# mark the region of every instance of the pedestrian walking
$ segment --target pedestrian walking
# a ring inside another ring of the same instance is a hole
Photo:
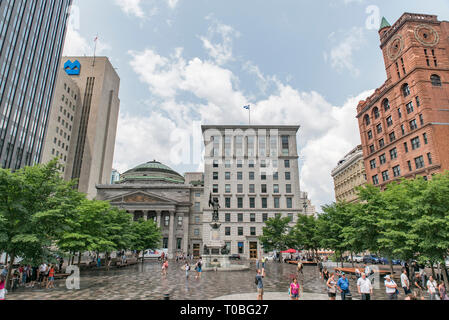
[[[6,277],[3,276],[3,272],[0,276],[0,300],[5,300],[6,294],[6,288],[5,290],[6,282]]]
[[[330,276],[329,273],[329,272],[325,266],[322,273],[322,277],[323,279],[327,284],[327,280],[328,281]]]
[[[427,286],[428,292],[430,295],[430,300],[437,300],[436,294],[437,294],[438,287],[436,282],[433,278],[433,276],[429,276],[429,281],[428,279]]]
[[[201,278],[202,272],[202,258],[200,257],[196,265],[195,269],[196,273],[197,273],[195,278],[197,279]]]
[[[358,292],[361,296],[361,300],[363,300],[367,301],[371,300],[371,296],[373,293],[373,287],[371,282],[367,277],[365,273],[362,273],[361,278],[358,279],[357,284]]]
[[[438,287],[440,298],[442,300],[449,300],[449,298],[447,294],[445,286],[444,281],[440,281],[440,283]]]
[[[402,270],[401,279],[401,285],[404,291],[404,293],[406,296],[412,293],[410,289],[410,283],[409,279],[407,275],[407,271],[405,268]]]
[[[330,300],[336,300],[337,283],[335,279],[335,275],[333,272],[330,276],[330,277],[327,282],[328,295]]]
[[[299,300],[300,292],[300,286],[297,280],[297,278],[294,278],[291,284],[290,283],[290,288],[289,293],[291,300]]]
[[[169,260],[165,260],[162,265],[162,275],[165,276],[167,275],[167,271],[169,266],[168,261]]]
[[[46,289],[53,288],[54,288],[55,266],[53,265],[51,265],[49,269],[48,280],[47,284]]]
[[[345,273],[343,271],[341,278],[338,280],[337,285],[341,295],[341,300],[346,300],[346,297],[350,294],[349,285],[349,281],[347,278]]]
[[[303,273],[303,265],[301,261],[298,261],[297,270],[298,276],[300,273],[303,277],[304,274]]]
[[[255,282],[257,286],[258,294],[258,300],[262,301],[263,300],[264,290],[263,278],[265,277],[265,271],[260,269],[258,269],[257,272],[257,274],[255,278]]]
[[[186,279],[190,278],[189,277],[190,266],[188,262],[186,262],[184,267],[185,271]]]
[[[399,292],[398,287],[394,280],[392,279],[390,275],[385,276],[385,280],[384,284],[386,288],[386,292],[389,299],[390,300],[397,300]]]

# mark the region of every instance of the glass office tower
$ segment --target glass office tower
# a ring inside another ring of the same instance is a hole
[[[61,58],[67,24],[69,10],[72,0],[0,0],[0,167],[5,168],[18,169],[24,166],[29,166],[40,162],[41,156],[59,63]]]

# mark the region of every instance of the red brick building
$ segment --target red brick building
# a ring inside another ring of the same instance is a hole
[[[410,178],[421,176],[428,178],[435,174],[449,169],[449,21],[438,21],[437,16],[405,13],[392,27],[384,17],[379,33],[388,80],[366,100],[359,103],[357,110],[365,164],[368,182],[383,187],[388,183],[401,177]]]

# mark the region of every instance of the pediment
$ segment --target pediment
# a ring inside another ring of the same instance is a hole
[[[110,203],[123,203],[144,204],[176,204],[176,201],[157,195],[149,193],[143,192],[134,192],[124,195],[123,195],[109,199]]]

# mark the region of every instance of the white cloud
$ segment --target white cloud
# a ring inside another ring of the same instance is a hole
[[[93,56],[94,52],[95,42],[94,43],[95,36],[92,36],[91,42],[89,41],[81,35],[79,31],[70,24],[68,24],[65,43],[64,46],[63,55],[68,56]],[[97,43],[96,55],[100,55],[111,50],[111,46],[103,41],[100,36]]]
[[[356,51],[360,50],[364,42],[364,32],[363,28],[359,27],[353,27],[349,32],[345,33],[343,41],[337,40],[334,32],[329,35],[329,39],[335,44],[330,51],[324,53],[324,59],[326,63],[330,61],[332,68],[339,72],[349,71],[353,76],[359,77],[360,71],[354,64],[353,60],[353,56]]]
[[[131,60],[130,64],[142,82],[148,85],[152,98],[149,113],[141,117],[122,113],[120,117],[115,158],[115,167],[122,171],[155,158],[169,165],[190,165],[190,140],[195,122],[203,124],[247,124],[248,112],[241,107],[251,100],[237,85],[239,78],[230,70],[226,68],[217,61],[205,61],[197,57],[189,59],[184,57],[182,48],[177,48],[172,55],[163,56],[150,48],[140,52],[130,51]],[[299,142],[301,146],[301,158],[304,162],[301,179],[302,190],[307,192],[317,208],[324,204],[334,201],[333,183],[331,172],[341,158],[360,142],[356,113],[358,101],[367,97],[370,92],[365,92],[355,98],[351,98],[342,106],[333,106],[318,92],[302,92],[279,80],[274,76],[265,76],[255,64],[247,63],[242,67],[251,73],[268,88],[258,100],[252,102],[252,124],[300,125]],[[200,151],[196,150],[192,153],[197,159],[192,163],[200,167]],[[187,155],[182,159],[177,157],[181,148],[186,148]],[[200,136],[197,142],[197,147],[203,146]]]
[[[115,0],[116,5],[118,5],[125,13],[129,15],[133,15],[139,18],[143,18],[145,17],[145,13],[142,7],[142,0]]]
[[[167,0],[167,3],[170,8],[173,9],[176,7],[179,1],[180,0]]]
[[[203,41],[203,46],[206,50],[210,56],[217,64],[222,65],[230,61],[234,61],[233,54],[233,49],[232,47],[234,38],[240,37],[240,33],[235,30],[231,26],[220,23],[220,22],[210,16],[205,18],[208,20],[212,20],[212,24],[209,28],[207,36],[202,36],[199,38]],[[213,42],[215,37],[220,37],[220,42]]]

